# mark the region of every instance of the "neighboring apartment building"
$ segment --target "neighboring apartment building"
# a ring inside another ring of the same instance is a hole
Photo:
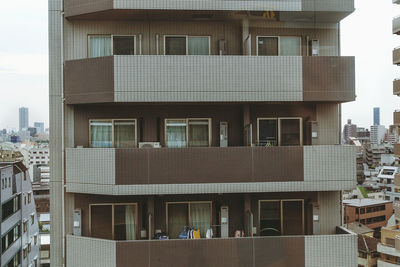
[[[377,250],[377,246],[380,240],[366,235],[358,234],[358,267],[377,267],[377,263],[379,256],[379,254]]]
[[[1,259],[0,264],[7,267],[28,266],[36,267],[40,266],[39,251],[40,244],[38,224],[31,184],[28,171],[21,161],[16,162],[0,162],[1,192],[0,190],[1,200],[1,233],[2,239],[1,246]]]
[[[357,125],[353,124],[352,124],[350,119],[348,119],[347,124],[344,125],[343,133],[343,137],[346,143],[349,143],[349,138],[351,137],[355,138],[357,135]]]
[[[354,188],[356,181],[356,147],[341,145],[340,104],[355,100],[354,57],[340,57],[339,44],[339,21],[354,11],[354,0],[238,1],[205,0],[191,1],[125,1],[49,0],[50,64],[50,87],[51,255],[52,266],[146,266],[255,266],[354,266],[357,262],[357,235],[348,234],[341,226],[341,191]],[[184,227],[199,228],[201,240],[177,240]],[[161,235],[170,240],[148,241]],[[250,238],[232,238],[241,234]]]
[[[400,193],[399,188],[396,187],[395,183],[395,179],[396,175],[398,175],[399,168],[394,166],[382,166],[382,167],[377,176],[378,182],[379,187],[382,189],[386,200],[394,201],[395,200],[400,200]]]
[[[30,165],[36,164],[37,165],[48,165],[50,160],[49,149],[48,147],[40,148],[39,148],[36,147],[29,150],[29,161]]]
[[[379,251],[380,256],[378,260],[378,267],[389,267],[400,266],[400,226],[398,225],[388,227],[383,227],[381,230],[381,240],[377,247],[378,253]]]
[[[386,226],[387,222],[393,214],[393,206],[391,201],[373,199],[367,198],[357,199],[343,200],[344,210],[344,223],[358,222],[370,228],[378,231],[381,227]]]
[[[386,129],[384,125],[372,125],[371,127],[370,136],[370,140],[371,144],[379,145],[383,143],[384,139],[385,139]]]
[[[381,159],[381,155],[383,154],[387,154],[387,149],[384,145],[368,144],[365,147],[365,159],[368,166],[372,167],[376,167],[380,166]]]

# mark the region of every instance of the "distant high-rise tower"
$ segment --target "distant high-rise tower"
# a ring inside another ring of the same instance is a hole
[[[19,129],[20,131],[25,128],[28,128],[29,124],[29,112],[28,108],[24,107],[20,107],[22,108],[19,108]]]
[[[373,125],[380,125],[380,108],[378,107],[374,107],[373,110]]]
[[[44,123],[42,122],[34,122],[34,127],[37,128],[37,133],[44,133],[45,129],[44,128]]]

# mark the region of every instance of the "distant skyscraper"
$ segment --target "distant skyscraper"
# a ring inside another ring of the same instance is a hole
[[[373,125],[380,125],[380,108],[378,107],[374,107],[373,110]]]
[[[374,125],[370,127],[372,128],[371,129],[370,140],[371,144],[381,144],[384,139],[386,131],[385,126],[381,125]]]
[[[29,124],[29,112],[28,108],[24,107],[20,107],[22,108],[19,108],[19,129],[20,131],[25,128],[28,128]]]
[[[44,133],[44,123],[42,122],[34,122],[34,127],[37,129],[37,133]]]

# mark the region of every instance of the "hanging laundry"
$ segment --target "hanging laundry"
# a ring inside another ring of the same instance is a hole
[[[193,238],[196,239],[200,239],[201,238],[200,234],[200,230],[199,229],[195,229],[194,231],[193,229]]]
[[[209,228],[206,233],[206,238],[212,238],[213,236],[213,232],[212,228]]]

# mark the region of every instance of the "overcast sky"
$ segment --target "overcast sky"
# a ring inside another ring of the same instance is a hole
[[[0,128],[18,129],[18,107],[25,106],[29,108],[30,119],[30,126],[36,121],[43,121],[48,128],[48,60],[47,21],[47,0],[21,0],[17,1],[0,1]],[[342,117],[343,124],[350,117],[357,126],[368,127],[372,124],[372,108],[376,106],[381,108],[381,124],[387,126],[392,123],[392,114],[394,109],[399,108],[400,98],[392,95],[392,82],[394,78],[400,78],[400,67],[392,66],[392,49],[400,44],[400,37],[392,35],[392,18],[400,14],[400,6],[393,5],[391,0],[356,0],[356,11],[341,22],[341,41],[342,55],[356,57],[356,90],[357,98],[355,102],[343,104]]]

